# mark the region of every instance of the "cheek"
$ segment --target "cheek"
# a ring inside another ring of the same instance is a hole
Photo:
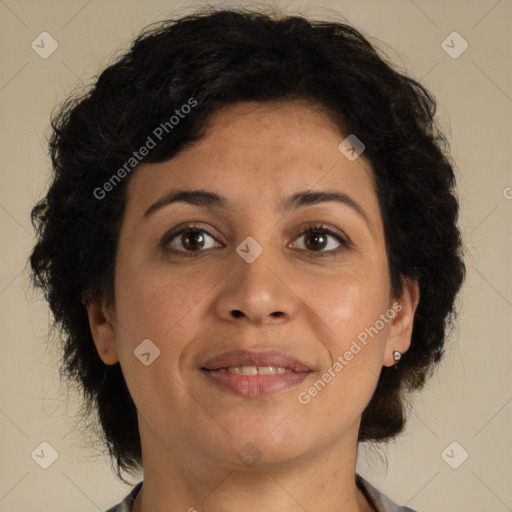
[[[385,314],[389,306],[389,279],[385,268],[376,265],[351,272],[341,273],[331,280],[329,286],[311,288],[312,293],[308,302],[322,323],[329,327],[323,330],[324,334],[320,340],[328,354],[323,371],[313,388],[304,389],[303,401],[311,400],[312,410],[319,414],[321,408],[327,407],[340,422],[355,420],[362,412],[371,398],[376,386],[381,371],[386,337],[390,322],[381,321],[381,315]]]
[[[389,281],[387,274],[374,267],[373,269],[358,269],[358,271],[342,273],[331,279],[323,286],[309,287],[307,304],[328,328],[328,335],[332,349],[341,350],[348,343],[366,329],[373,325],[386,310],[389,304]]]
[[[182,382],[179,369],[180,357],[188,342],[187,332],[183,330],[191,313],[197,305],[201,296],[197,286],[188,286],[183,277],[178,279],[167,277],[147,266],[119,262],[116,289],[116,310],[118,314],[117,343],[120,361],[128,388],[140,414],[154,424],[169,425],[168,411],[182,410],[187,400],[186,385]],[[192,408],[186,416],[190,417],[201,412]],[[179,431],[180,425],[177,421],[175,428]]]
[[[118,335],[120,358],[128,359],[137,345],[144,339],[150,339],[159,346],[162,351],[172,338],[173,348],[180,348],[175,345],[184,337],[176,336],[176,332],[181,330],[196,307],[207,289],[207,285],[199,279],[184,275],[176,276],[176,272],[163,272],[150,266],[142,264],[137,264],[127,261],[119,261],[116,274],[116,308],[119,326]]]
[[[374,265],[349,272],[337,274],[336,279],[330,279],[330,286],[312,288],[312,292],[308,303],[322,322],[327,326],[325,338],[321,340],[328,352],[330,361],[326,361],[318,380],[310,388],[302,390],[301,403],[307,403],[311,414],[321,414],[321,410],[330,410],[334,421],[344,424],[345,422],[356,421],[368,403],[376,387],[382,366],[382,360],[389,323],[381,320],[381,315],[385,315],[389,306],[389,278],[384,265]]]

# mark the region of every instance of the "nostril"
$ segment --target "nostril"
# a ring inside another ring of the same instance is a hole
[[[240,318],[238,317],[244,316],[244,313],[239,310],[234,310],[233,309],[232,314],[235,318]]]

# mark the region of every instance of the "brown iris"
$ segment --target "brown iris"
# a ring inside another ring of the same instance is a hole
[[[182,244],[185,249],[193,251],[201,249],[205,245],[205,240],[203,234],[199,231],[189,231],[182,233],[181,238]]]
[[[314,251],[321,250],[326,246],[327,240],[325,233],[308,233],[304,235],[304,243],[305,247]]]

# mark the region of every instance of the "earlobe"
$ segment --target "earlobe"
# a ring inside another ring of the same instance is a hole
[[[384,366],[396,366],[400,358],[406,353],[410,346],[415,313],[420,299],[419,286],[416,280],[405,279],[403,285],[403,291],[401,296],[393,302],[392,307],[396,314],[390,324],[387,337],[383,363]],[[396,356],[397,351],[400,355],[400,357]]]
[[[91,333],[98,353],[103,362],[108,365],[112,365],[118,362],[118,356],[116,338],[116,332],[111,320],[111,316],[104,305],[95,300],[88,303],[86,306]]]

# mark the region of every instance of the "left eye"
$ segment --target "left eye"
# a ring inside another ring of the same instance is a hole
[[[316,227],[318,228],[310,228],[302,232],[297,239],[298,240],[304,239],[299,242],[294,242],[294,248],[306,250],[310,252],[334,252],[341,247],[347,247],[346,241],[338,234],[326,228]]]

